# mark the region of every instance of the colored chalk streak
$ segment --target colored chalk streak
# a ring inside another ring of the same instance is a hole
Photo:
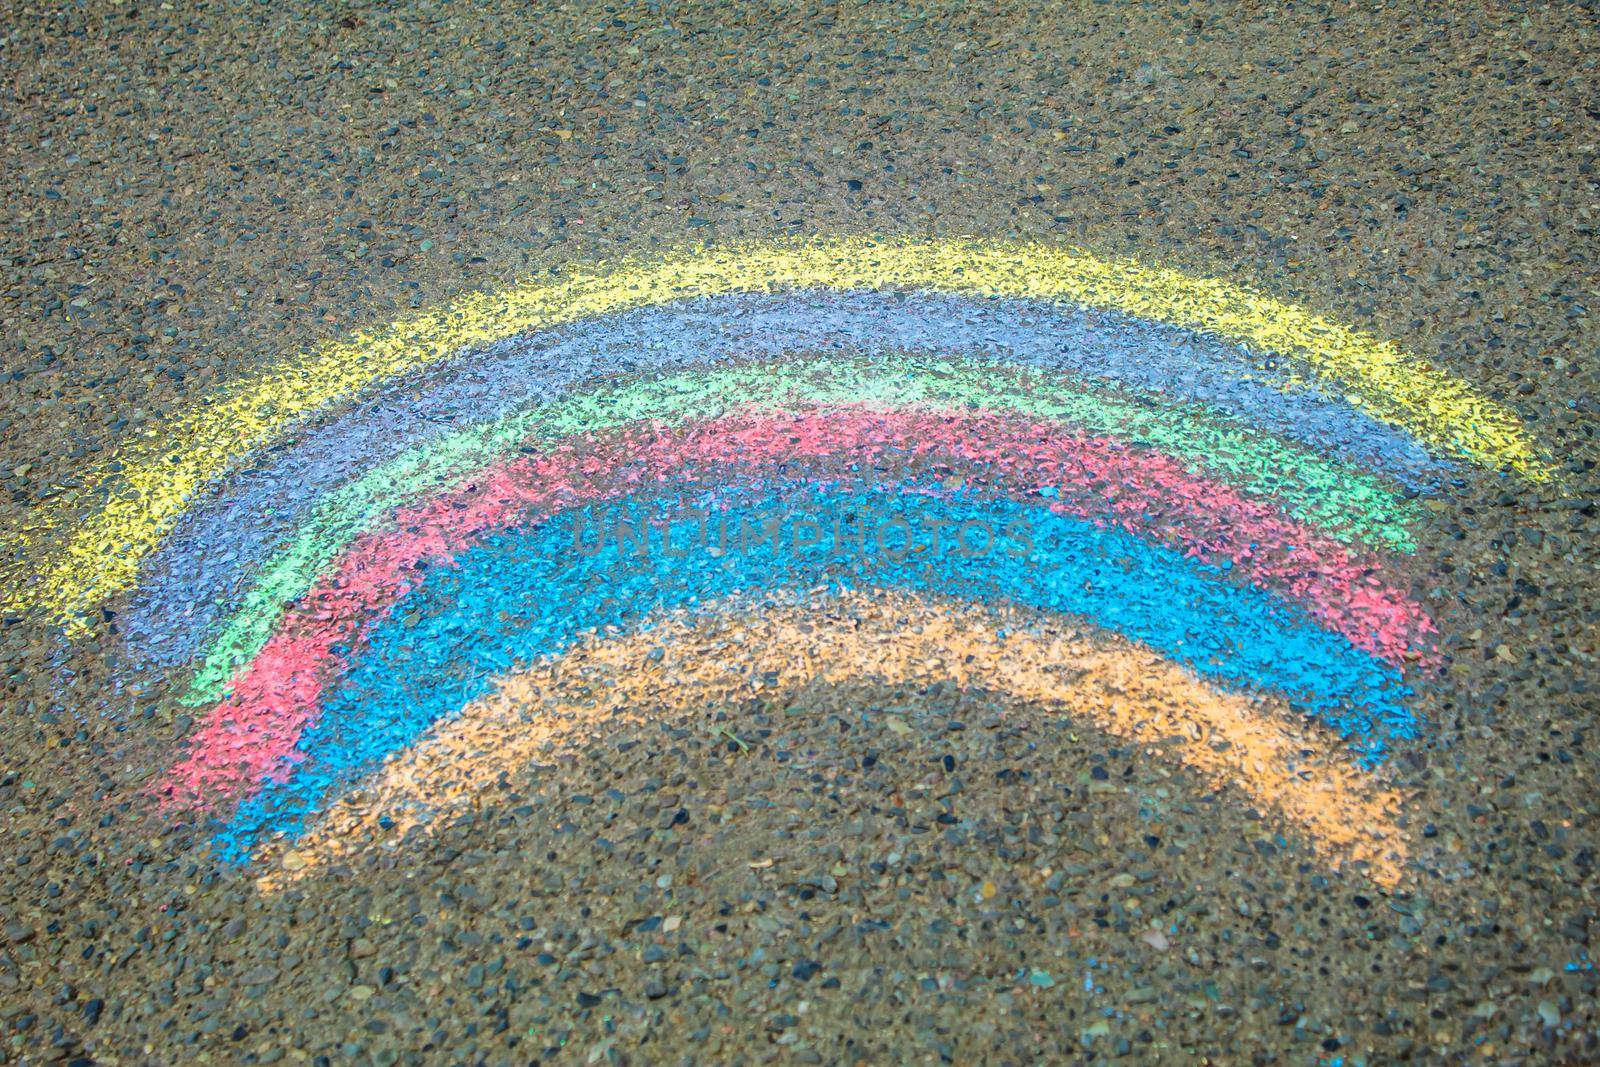
[[[26,544],[76,525],[67,540],[40,566],[6,576],[8,610],[42,610],[67,622],[136,581],[139,564],[200,491],[234,461],[313,412],[384,379],[422,368],[468,349],[539,328],[692,295],[792,288],[872,289],[905,288],[1069,301],[1208,331],[1260,350],[1302,360],[1313,374],[1343,385],[1354,402],[1442,451],[1542,480],[1549,472],[1514,413],[1384,341],[1237,285],[1067,249],[955,239],[886,239],[835,238],[804,242],[697,249],[494,294],[476,294],[404,323],[327,346],[307,357],[285,360],[164,427],[154,439],[127,446],[112,462],[85,473],[83,495],[55,507],[3,555],[16,560]],[[101,511],[80,521],[73,505],[104,489],[109,495]]]
[[[1222,582],[1214,570],[1127,536],[1004,501],[944,501],[895,493],[844,494],[825,503],[831,515],[875,510],[925,531],[935,523],[984,522],[996,531],[1029,521],[1035,551],[1019,559],[1002,547],[972,558],[956,554],[902,561],[874,556],[843,567],[826,552],[780,552],[760,543],[715,565],[703,557],[624,558],[611,541],[593,557],[574,558],[568,522],[503,534],[427,572],[427,579],[378,623],[277,775],[227,817],[213,839],[223,860],[244,862],[267,837],[297,838],[328,803],[489,689],[495,677],[613,625],[636,625],[657,611],[705,605],[751,589],[813,590],[876,585],[973,601],[1006,601],[1082,619],[1118,632],[1221,686],[1288,695],[1295,711],[1323,721],[1367,763],[1381,760],[1391,739],[1416,735],[1416,719],[1401,703],[1408,693],[1395,672],[1332,634],[1311,626],[1263,593]],[[732,524],[779,512],[794,501],[779,494],[727,512]],[[670,506],[623,509],[629,523],[676,513],[694,502],[681,499]]]
[[[334,648],[348,645],[366,617],[383,611],[414,582],[417,561],[448,558],[469,547],[482,532],[524,521],[528,514],[619,494],[633,487],[696,481],[735,467],[771,467],[808,458],[871,466],[883,461],[941,460],[971,462],[974,480],[1053,494],[1040,507],[1109,524],[1165,543],[1178,554],[1253,577],[1266,588],[1280,585],[1313,616],[1361,649],[1399,662],[1433,627],[1420,608],[1373,576],[1377,568],[1349,555],[1345,547],[1222,485],[1201,480],[1160,454],[1060,432],[1050,424],[983,414],[885,412],[843,407],[805,414],[710,422],[678,436],[627,435],[603,448],[562,449],[487,472],[470,487],[396,516],[396,531],[364,537],[235,682],[233,696],[211,714],[197,736],[195,755],[174,771],[180,794],[199,796],[218,788],[228,795],[277,768],[289,757],[300,730],[314,719]],[[217,760],[217,749],[233,754],[227,762]]]
[[[985,608],[944,599],[876,589],[807,601],[713,604],[697,615],[674,614],[619,637],[590,636],[498,681],[496,688],[387,763],[350,798],[340,798],[290,848],[268,846],[260,888],[272,892],[329,866],[356,865],[401,846],[408,833],[430,833],[491,794],[503,776],[534,775],[530,767],[573,740],[583,743],[597,731],[663,720],[682,722],[748,701],[757,677],[762,698],[784,707],[792,695],[816,683],[905,685],[944,682],[1042,706],[1063,715],[1062,732],[1073,723],[1095,727],[1189,769],[1214,789],[1234,789],[1308,833],[1313,847],[1335,864],[1357,860],[1382,884],[1398,882],[1406,844],[1395,822],[1400,797],[1338,757],[1336,740],[1311,726],[1291,722],[1284,707],[1212,689],[1178,667],[1121,638],[1065,625],[1060,618],[1005,607]]]
[[[236,593],[238,580],[314,519],[317,504],[362,473],[386,467],[415,448],[448,447],[447,436],[542,405],[559,410],[567,393],[617,371],[640,377],[701,371],[729,360],[776,363],[809,351],[859,353],[860,387],[872,392],[896,353],[961,354],[977,369],[1003,376],[1025,367],[1048,384],[1058,371],[1139,390],[1117,398],[1099,421],[1133,408],[1126,437],[1143,424],[1136,408],[1174,408],[1201,423],[1189,448],[1184,433],[1165,433],[1162,447],[1193,458],[1204,445],[1228,445],[1202,424],[1214,418],[1326,457],[1333,464],[1371,471],[1412,490],[1432,489],[1449,469],[1409,436],[1312,390],[1294,389],[1284,372],[1263,370],[1251,352],[1187,330],[1049,303],[924,293],[803,291],[775,294],[733,294],[626,311],[598,320],[519,337],[462,355],[395,388],[361,399],[237,469],[192,505],[142,569],[140,594],[122,618],[141,656],[162,664],[191,659],[198,649],[184,640],[211,633]],[[1276,487],[1290,505],[1301,499],[1336,506],[1341,496],[1313,476],[1300,494],[1280,480]],[[1253,462],[1242,475],[1257,480],[1272,466]]]
[[[1087,619],[1137,641],[1220,685],[1284,694],[1301,714],[1323,720],[1369,765],[1384,759],[1391,739],[1416,736],[1417,721],[1402,703],[1409,694],[1397,672],[1261,591],[1229,584],[1215,568],[1114,531],[1006,500],[939,499],[900,486],[828,497],[818,507],[831,515],[874,512],[922,530],[977,521],[999,532],[1026,522],[1034,547],[1020,556],[1000,549],[970,558],[948,550],[937,558],[873,556],[843,561],[824,552],[780,551],[762,542],[715,563],[693,554],[632,559],[609,541],[590,557],[573,552],[574,522],[560,520],[497,535],[418,576],[419,585],[364,630],[319,631],[263,651],[292,673],[281,680],[312,698],[298,710],[272,704],[284,690],[255,690],[243,706],[221,708],[165,782],[175,799],[186,800],[196,791],[250,793],[215,838],[224,858],[244,861],[264,835],[296,835],[325,801],[416,740],[436,721],[454,715],[506,669],[554,652],[589,630],[630,623],[654,610],[686,607],[750,589],[882,585],[973,600],[1003,600]],[[726,511],[731,529],[792,509],[796,499],[778,487]],[[621,518],[633,525],[703,506],[716,490],[622,508]],[[316,690],[321,676],[341,679],[325,696]]]
[[[1214,424],[1189,411],[1142,406],[1138,399],[1078,389],[1068,380],[958,361],[887,356],[874,360],[836,360],[743,366],[615,385],[458,434],[378,468],[330,495],[289,545],[269,562],[239,608],[219,628],[185,699],[194,705],[216,701],[234,670],[262,647],[286,604],[300,598],[340,550],[387,511],[493,460],[516,446],[655,419],[671,425],[748,405],[778,409],[855,401],[886,410],[970,406],[1057,421],[1092,433],[1122,435],[1169,453],[1195,471],[1212,472],[1344,541],[1365,535],[1382,544],[1410,548],[1405,525],[1415,508],[1388,493],[1377,479],[1334,465],[1243,428]],[[223,591],[203,588],[203,570],[179,567],[183,554],[199,559],[231,547],[216,524],[239,524],[232,508],[174,552],[171,571],[153,575],[130,613],[130,626],[148,634]],[[186,625],[168,638],[174,642],[200,628]]]

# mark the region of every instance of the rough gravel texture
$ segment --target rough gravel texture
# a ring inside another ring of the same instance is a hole
[[[1595,953],[1600,601],[1596,189],[1600,31],[1585,5],[1398,5],[1366,12],[1236,6],[675,8],[584,5],[201,5],[147,2],[13,7],[0,29],[0,195],[0,525],[14,528],[121,440],[273,357],[552,267],[690,241],[836,233],[970,234],[1072,243],[1258,287],[1400,343],[1516,409],[1560,466],[1545,486],[1475,472],[1424,503],[1413,591],[1438,622],[1450,667],[1416,703],[1435,729],[1391,764],[1420,871],[1398,892],[1328,869],[1308,843],[1204,780],[1022,699],[933,685],[831,684],[796,693],[732,692],[646,722],[596,700],[526,773],[395,860],[269,893],[211,856],[203,830],[156,819],[141,792],[192,728],[192,708],[119,690],[111,627],[69,644],[55,629],[13,616],[0,628],[0,1056],[27,1063],[1030,1062],[1588,1062],[1600,1057]]]

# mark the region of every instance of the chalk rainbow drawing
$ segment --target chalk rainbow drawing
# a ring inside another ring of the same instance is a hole
[[[1514,413],[1388,342],[1237,285],[1067,248],[982,239],[842,238],[678,249],[486,292],[271,365],[85,474],[84,489],[11,539],[4,605],[83,631],[111,599],[136,663],[185,670],[184,701],[205,708],[183,754],[151,789],[164,806],[212,815],[222,856],[257,863],[264,890],[438,826],[481,785],[528,763],[577,678],[607,670],[617,704],[668,712],[759,675],[777,689],[818,679],[945,680],[1052,707],[1177,762],[1218,790],[1233,790],[1299,828],[1334,867],[1352,863],[1382,883],[1401,878],[1406,854],[1398,800],[1380,773],[1394,745],[1423,731],[1408,698],[1434,665],[1432,620],[1401,584],[1420,497],[1464,463],[1539,482],[1550,470]]]

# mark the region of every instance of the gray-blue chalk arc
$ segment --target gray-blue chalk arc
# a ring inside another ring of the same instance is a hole
[[[821,350],[866,356],[903,351],[1002,361],[1039,370],[1066,372],[1200,403],[1282,437],[1389,475],[1410,489],[1432,484],[1450,468],[1403,431],[1371,418],[1342,400],[1290,383],[1290,369],[1263,370],[1262,357],[1207,335],[1115,314],[1041,301],[890,292],[804,292],[733,294],[629,311],[464,352],[425,376],[359,402],[286,443],[259,454],[184,514],[176,528],[146,562],[144,578],[123,622],[144,663],[170,664],[191,659],[237,601],[240,579],[265,559],[329,491],[430,440],[564,397],[588,383],[616,375],[665,373]]]

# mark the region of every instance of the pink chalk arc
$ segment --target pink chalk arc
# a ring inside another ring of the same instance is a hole
[[[351,544],[312,591],[289,611],[259,654],[235,676],[229,696],[206,714],[185,755],[156,788],[172,803],[190,807],[249,796],[265,781],[280,781],[292,773],[302,732],[317,719],[326,688],[358,653],[366,630],[419,581],[416,564],[449,561],[490,531],[644,488],[676,482],[729,484],[731,471],[750,478],[785,462],[946,463],[974,484],[1035,498],[1050,511],[1103,523],[1173,547],[1299,605],[1323,627],[1342,635],[1355,647],[1396,665],[1423,659],[1433,624],[1421,607],[1382,579],[1379,563],[1223,483],[1207,479],[1159,452],[1069,432],[1057,424],[981,411],[899,411],[839,406],[788,413],[747,413],[674,427],[641,424],[621,433],[567,440],[526,456],[482,469],[430,500],[397,511]]]

